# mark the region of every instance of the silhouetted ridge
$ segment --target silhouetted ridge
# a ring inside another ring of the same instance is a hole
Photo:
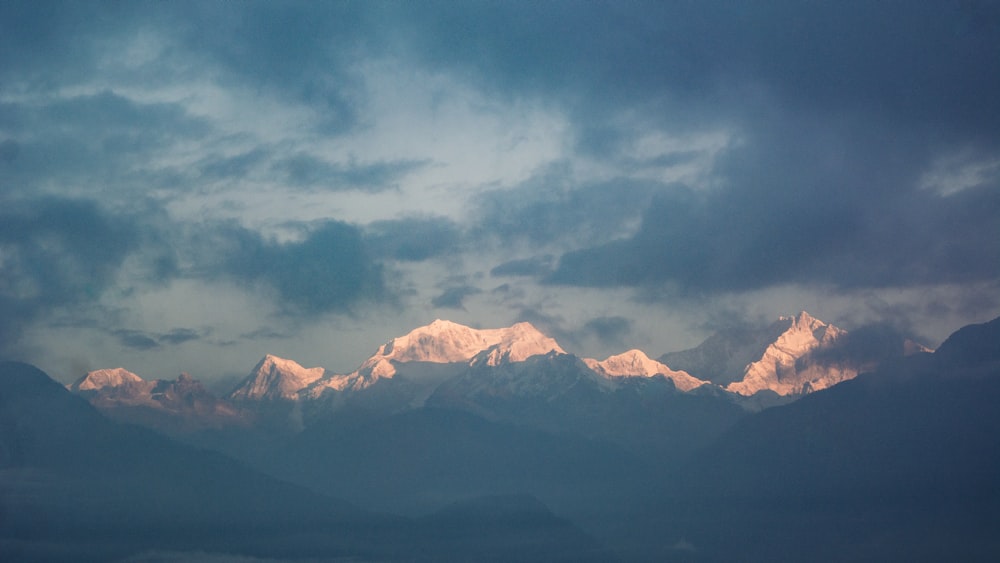
[[[746,418],[693,460],[674,483],[670,513],[659,513],[659,525],[704,551],[708,560],[797,560],[997,561],[1000,544],[995,538],[1000,520],[1000,494],[996,485],[1000,469],[1000,367],[997,363],[1000,323],[995,321],[958,330],[935,355],[923,354],[900,359],[877,370],[783,406],[772,408]]]
[[[31,393],[29,392],[59,394],[64,389],[59,383],[51,379],[47,374],[36,367],[29,364],[15,361],[0,361],[0,375],[4,392],[0,396],[0,401],[10,393]]]
[[[962,365],[967,365],[1000,362],[1000,317],[985,323],[965,326],[954,333],[942,343],[935,354],[939,363]]]

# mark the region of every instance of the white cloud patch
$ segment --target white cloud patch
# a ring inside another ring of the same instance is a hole
[[[941,195],[946,196],[968,189],[991,184],[995,186],[1000,186],[1000,154],[993,154],[987,155],[966,149],[935,160],[928,171],[923,175],[919,183],[922,189],[934,191]]]

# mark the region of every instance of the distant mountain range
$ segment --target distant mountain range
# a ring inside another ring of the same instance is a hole
[[[186,374],[173,381],[147,381],[122,369],[92,371],[64,389],[27,365],[0,365],[0,501],[0,553],[39,555],[57,561],[64,530],[81,530],[68,541],[79,547],[99,528],[101,541],[89,544],[96,558],[151,549],[219,551],[256,556],[408,560],[832,561],[994,561],[1000,557],[1000,380],[1000,320],[962,328],[933,352],[882,326],[847,332],[802,313],[764,326],[723,330],[693,349],[652,358],[636,349],[602,360],[575,357],[528,323],[484,331],[440,320],[385,343],[353,373],[338,374],[269,355],[226,397],[214,397]],[[139,424],[201,447],[193,450],[145,430],[104,420],[91,405],[115,420]],[[137,526],[174,530],[191,541],[149,536],[134,542]],[[258,543],[239,545],[239,530],[271,525]],[[197,511],[200,496],[211,508],[188,523],[167,524],[186,510]],[[135,524],[110,532],[119,517]],[[299,551],[282,538],[304,537]],[[309,523],[292,532],[297,516]],[[80,507],[62,516],[65,503]],[[241,512],[227,525],[227,511]]]
[[[633,379],[663,379],[680,392],[729,393],[732,401],[751,409],[760,404],[773,404],[773,396],[793,398],[849,380],[862,371],[875,368],[881,361],[928,349],[901,338],[879,343],[884,346],[874,357],[869,351],[855,352],[848,332],[802,313],[763,327],[745,327],[719,332],[694,349],[662,355],[657,362],[636,348],[603,360],[577,358],[565,352],[557,342],[526,322],[499,329],[476,329],[440,319],[384,344],[354,372],[340,375],[320,367],[305,368],[294,361],[267,354],[232,392],[218,400],[190,380],[150,383],[121,368],[91,371],[69,387],[88,398],[94,405],[120,419],[141,418],[144,410],[185,419],[179,426],[206,428],[245,423],[247,418],[267,411],[273,421],[275,412],[315,420],[350,405],[395,413],[428,403],[475,408],[485,395],[554,397],[579,385],[597,393],[611,394],[624,388],[643,389]],[[757,400],[741,400],[757,395]]]

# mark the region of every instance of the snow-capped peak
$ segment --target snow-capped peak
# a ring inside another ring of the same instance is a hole
[[[656,375],[661,375],[673,381],[678,390],[687,391],[708,383],[691,376],[688,372],[673,370],[664,364],[651,359],[641,350],[633,349],[618,355],[613,355],[602,361],[588,358],[582,360],[591,369],[602,376],[610,378],[617,377],[652,377]]]
[[[130,383],[141,382],[144,380],[137,375],[123,368],[101,369],[89,372],[69,386],[70,390],[75,392],[86,391],[95,391],[107,387],[117,387]]]
[[[821,345],[826,345],[843,336],[847,332],[835,326],[827,324],[813,317],[803,310],[796,317],[782,317],[781,319],[791,323],[788,329],[782,333],[772,346],[797,357]]]
[[[446,320],[438,319],[431,323],[413,330],[384,344],[353,373],[345,375],[330,375],[314,384],[307,392],[308,397],[316,398],[331,389],[337,391],[362,389],[381,379],[393,378],[397,372],[397,365],[412,362],[443,364],[470,363],[485,350],[490,357],[487,362],[513,361],[520,362],[532,356],[549,353],[566,354],[556,341],[542,333],[529,323],[521,322],[505,328],[491,329],[476,329]]]
[[[267,354],[257,365],[240,385],[230,393],[229,398],[233,400],[269,400],[276,399],[295,400],[299,391],[314,382],[322,378],[327,371],[321,367],[305,368],[295,361]]]
[[[807,392],[825,388],[857,375],[857,369],[828,369],[816,373],[811,369],[800,370],[796,362],[818,348],[830,345],[847,333],[843,330],[819,320],[803,311],[793,317],[780,317],[778,322],[788,324],[775,341],[766,348],[760,359],[747,365],[742,380],[729,384],[725,389],[744,395],[751,395],[759,391],[768,389],[783,395]]]
[[[401,337],[395,338],[378,349],[372,359],[387,359],[399,362],[408,362],[412,361],[442,363],[468,362],[478,353],[497,344],[504,349],[509,349],[520,359],[554,350],[560,353],[565,353],[554,340],[544,335],[529,323],[522,322],[506,328],[492,329],[475,329],[450,321],[438,319],[428,325],[420,327]]]

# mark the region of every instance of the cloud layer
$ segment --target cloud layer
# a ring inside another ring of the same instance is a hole
[[[587,351],[612,352],[656,326],[673,327],[645,339],[651,347],[677,340],[679,327],[716,324],[733,311],[767,316],[817,306],[825,320],[887,321],[944,336],[960,323],[996,313],[1000,263],[1000,92],[1000,11],[993,2],[928,3],[847,1],[832,5],[774,0],[762,2],[472,3],[142,3],[5,2],[0,9],[0,332],[6,352],[23,355],[66,337],[103,358],[142,349],[153,353],[179,347],[211,358],[214,346],[283,348],[335,341],[325,353],[353,358],[360,343],[377,342],[435,317],[451,317],[484,327],[537,318]],[[162,296],[189,302],[222,291],[239,293],[233,302],[260,302],[258,310],[221,313],[242,328],[179,304],[170,315]]]

